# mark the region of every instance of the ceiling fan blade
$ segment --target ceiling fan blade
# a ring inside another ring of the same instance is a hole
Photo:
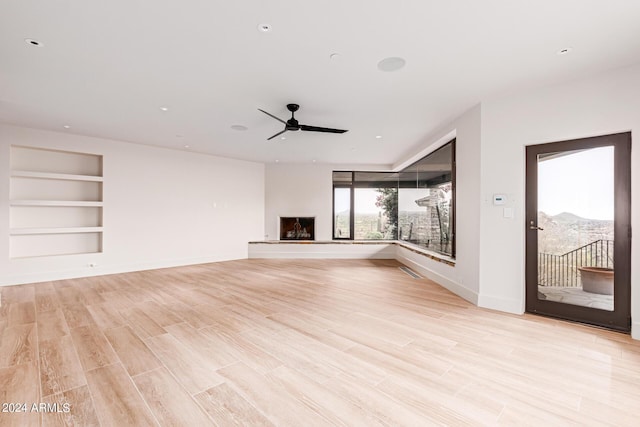
[[[348,131],[348,130],[337,129],[331,128],[320,127],[304,125],[300,125],[300,130],[307,131],[323,132],[330,133],[344,133]]]
[[[275,119],[286,125],[287,125],[287,122],[265,111],[261,109],[258,109],[258,110]]]
[[[287,130],[288,129],[284,129],[284,130],[274,135],[267,139],[268,140],[270,140],[286,132]]]

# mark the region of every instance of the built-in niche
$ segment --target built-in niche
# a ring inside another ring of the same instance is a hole
[[[280,240],[315,240],[315,217],[280,217]]]
[[[22,258],[63,255],[98,253],[102,252],[102,240],[103,180],[101,155],[54,150],[33,147],[11,146],[10,216],[10,234],[9,238],[11,258]]]

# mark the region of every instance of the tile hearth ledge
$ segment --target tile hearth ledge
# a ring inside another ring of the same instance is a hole
[[[271,245],[349,245],[394,245],[408,250],[431,259],[450,266],[455,266],[455,259],[450,257],[423,249],[407,243],[395,240],[315,240],[267,240],[263,241],[250,241],[248,245],[260,245],[264,244]]]

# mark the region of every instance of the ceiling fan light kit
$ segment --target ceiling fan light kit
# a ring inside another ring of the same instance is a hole
[[[295,118],[295,113],[301,107],[297,104],[287,104],[287,108],[291,113],[291,117],[289,120],[285,121],[266,111],[258,108],[258,110],[286,125],[284,129],[266,140],[270,140],[288,131],[299,131],[297,130],[329,133],[345,133],[347,130],[331,128],[312,126],[300,124]]]

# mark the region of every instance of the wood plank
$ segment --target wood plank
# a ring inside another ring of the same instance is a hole
[[[71,336],[81,363],[85,371],[112,364],[118,362],[118,358],[105,337],[101,331],[94,326],[85,326],[71,329]]]
[[[189,393],[196,394],[221,383],[225,380],[216,373],[217,367],[208,360],[190,351],[173,337],[168,334],[150,338],[146,342],[152,350]]]
[[[170,311],[169,307],[161,305],[154,301],[146,301],[136,305],[140,310],[143,313],[151,319],[157,324],[163,327],[184,322],[181,318]]]
[[[228,351],[224,345],[219,345],[214,339],[210,339],[211,335],[207,335],[184,323],[166,326],[166,330],[182,344],[192,352],[209,361],[212,365],[218,368],[237,362],[239,360]]]
[[[132,330],[129,326],[124,326],[117,328],[109,329],[104,332],[128,373],[132,376],[163,366],[157,358],[147,346]]]
[[[290,394],[280,385],[259,374],[240,362],[219,370],[220,375],[224,377],[232,387],[277,425],[288,426],[299,426],[303,419],[306,426],[327,426],[327,420],[318,413],[304,405],[301,401]]]
[[[35,315],[35,307],[34,302],[17,302],[15,303],[8,303],[8,309],[7,318],[9,326],[16,325],[32,323],[36,322]]]
[[[323,318],[306,313],[276,313],[267,317],[272,320],[299,332],[311,338],[324,344],[335,348],[342,351],[352,347],[356,344],[355,342],[336,334],[328,329],[337,325],[332,322],[326,322]],[[329,327],[325,324],[330,323]]]
[[[491,412],[479,405],[473,405],[471,401],[460,398],[436,387],[425,388],[405,376],[401,378],[390,378],[377,385],[377,389],[382,391],[392,398],[420,413],[431,423],[441,425],[471,426],[495,424],[503,409],[497,412]]]
[[[78,288],[84,299],[84,303],[87,305],[95,305],[103,303],[104,299],[100,293],[94,289],[89,286],[85,285],[78,285]]]
[[[62,304],[62,310],[66,321],[69,328],[73,328],[91,325],[94,324],[94,321],[86,307],[80,303],[76,303],[74,304]]]
[[[35,297],[36,313],[40,313],[53,310],[60,308],[60,302],[58,299],[57,294],[53,285],[51,282],[44,282],[46,283],[41,283],[36,286],[34,286],[35,290]]]
[[[155,415],[160,424],[164,426],[202,426],[213,425],[212,421],[194,400],[171,375],[167,369],[163,367],[140,374],[134,377],[134,381],[143,397]]]
[[[39,403],[40,397],[38,382],[38,370],[35,363],[24,363],[19,365],[4,368],[0,368],[0,403],[13,403],[26,404],[28,412],[10,412],[0,413],[0,425],[4,426],[27,427],[39,425],[40,415],[36,413],[29,412],[33,403]]]
[[[47,341],[43,341],[39,343],[40,374],[42,394],[44,396],[69,390],[86,384],[86,379],[83,372],[82,367],[75,350],[71,337],[67,335],[60,338]]]
[[[281,366],[267,374],[267,377],[281,386],[291,394],[298,397],[306,406],[323,416],[330,425],[355,426],[381,426],[385,425],[381,420],[359,406],[348,400],[344,399],[338,395],[333,393],[331,389],[314,382],[302,375],[285,366]]]
[[[195,398],[202,407],[214,421],[217,426],[244,426],[267,427],[275,427],[275,425],[253,406],[232,388],[228,384],[224,383],[196,395]]]
[[[182,303],[178,301],[174,302],[176,303],[171,304],[170,308],[172,312],[186,322],[191,326],[196,329],[200,329],[209,326],[211,322],[207,315],[196,312],[192,307]]]
[[[118,308],[110,303],[104,303],[102,304],[96,304],[88,305],[87,308],[96,325],[102,330],[119,327],[127,323],[120,313]]]
[[[0,336],[1,337],[0,346],[0,367],[8,367],[26,363],[37,364],[37,358],[36,351],[37,345],[36,328],[34,323],[26,324],[6,327]]]
[[[340,376],[327,382],[324,386],[331,389],[333,393],[356,406],[361,408],[370,415],[378,419],[383,423],[390,426],[406,425],[407,426],[414,426],[430,425],[429,419],[419,412],[408,406],[404,405],[378,390],[360,382],[356,379],[344,376]]]
[[[111,290],[113,291],[101,292],[100,294],[103,299],[103,303],[108,303],[116,307],[131,307],[139,301],[135,301],[130,298],[123,292],[119,290]]]
[[[41,312],[37,314],[38,340],[43,341],[58,338],[69,334],[69,329],[62,310],[60,308],[50,311]]]
[[[94,369],[86,373],[89,390],[93,398],[95,410],[101,425],[110,426],[155,426],[159,425],[133,383],[129,376],[119,363]]]
[[[200,329],[200,332],[213,342],[215,347],[221,349],[221,351],[242,362],[256,371],[262,374],[282,365],[282,362],[241,335],[217,330],[212,327]]]
[[[141,339],[145,339],[165,334],[168,332],[138,308],[134,308],[130,309],[126,309],[119,311],[132,329]]]
[[[65,305],[79,305],[86,306],[87,302],[83,294],[78,290],[73,281],[69,281],[69,285],[61,285],[60,282],[55,282],[54,285],[60,302]]]
[[[50,395],[44,398],[42,402],[50,405],[51,411],[43,412],[41,416],[43,427],[81,426],[92,427],[99,427],[100,425],[94,408],[92,399],[87,386],[82,386],[77,388],[63,392]]]
[[[321,354],[304,351],[290,345],[277,335],[273,334],[267,335],[261,332],[253,331],[248,331],[242,336],[262,351],[271,355],[284,364],[295,369],[319,383],[323,383],[337,375],[338,371],[332,366],[326,363],[326,358]]]
[[[35,285],[29,284],[31,285],[23,285],[7,286],[3,288],[2,297],[2,304],[8,304],[25,303],[34,302],[35,298]]]

